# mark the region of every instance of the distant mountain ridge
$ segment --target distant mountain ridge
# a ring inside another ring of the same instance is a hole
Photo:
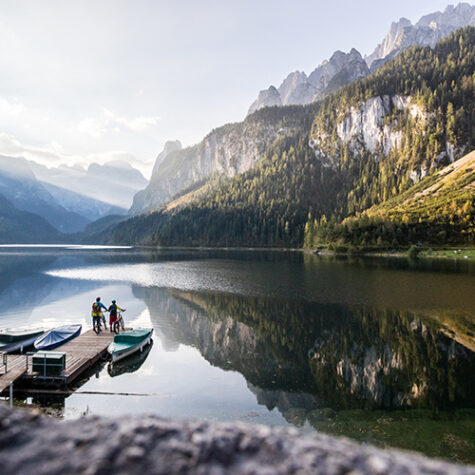
[[[92,164],[86,169],[76,166],[72,167],[62,166],[54,168],[49,168],[34,162],[30,162],[33,172],[39,181],[82,195],[90,199],[105,203],[116,212],[125,213],[132,203],[134,195],[145,187],[148,182],[140,172],[124,160],[108,162],[102,165],[98,164]],[[103,217],[95,215],[93,219]]]
[[[427,46],[434,47],[437,42],[459,28],[467,26],[475,26],[475,7],[467,3],[460,3],[455,7],[451,4],[442,12],[436,12],[423,16],[414,26],[407,18],[401,18],[399,21],[392,24],[388,33],[381,44],[379,44],[371,54],[365,58],[368,65],[373,72],[387,61],[392,59],[400,52],[412,46]]]
[[[125,209],[113,206],[107,203],[87,197],[80,193],[68,190],[56,185],[63,185],[62,180],[51,180],[53,184],[40,181],[36,178],[36,173],[41,170],[41,166],[20,157],[0,156],[0,193],[15,209],[33,214],[44,219],[58,231],[62,233],[75,233],[83,231],[90,222],[112,214],[125,214]],[[24,224],[28,229],[28,223]]]
[[[64,236],[56,230],[53,226],[40,216],[18,209],[0,193],[0,244],[13,243],[61,242]]]
[[[66,233],[81,231],[91,220],[73,211],[68,210],[59,204],[41,183],[37,180],[28,163],[25,159],[0,156],[0,193],[17,209],[38,215],[47,221],[59,231]]]
[[[361,55],[356,49],[353,49],[347,54],[341,51],[336,51],[328,61],[325,61],[319,66],[308,76],[303,72],[298,71],[289,74],[277,90],[273,85],[266,90],[260,92],[258,97],[254,103],[249,107],[248,115],[264,107],[277,106],[294,105],[299,104],[303,105],[320,100],[327,94],[332,92],[343,85],[366,76],[370,72],[365,61]],[[339,79],[333,81],[338,74]]]
[[[266,90],[260,91],[258,97],[250,106],[248,114],[251,114],[260,108],[296,104],[304,105],[319,100],[343,86],[366,76],[376,70],[403,50],[413,46],[429,46],[434,47],[437,42],[459,28],[467,26],[475,26],[475,7],[467,3],[460,3],[455,7],[451,4],[442,12],[437,12],[423,16],[414,26],[406,17],[393,23],[382,43],[377,46],[373,52],[364,59],[357,50],[353,49],[347,54],[337,50],[329,60],[325,61],[319,66],[307,77],[304,72],[298,71],[289,74],[278,88],[271,86]]]

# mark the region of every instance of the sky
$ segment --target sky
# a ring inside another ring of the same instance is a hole
[[[155,159],[167,140],[180,140],[185,147],[198,142],[211,130],[226,123],[242,121],[259,91],[273,85],[277,87],[290,72],[301,69],[308,74],[337,49],[347,52],[353,47],[368,55],[385,36],[392,22],[404,16],[414,23],[424,14],[445,9],[448,1],[430,0],[344,0],[109,0],[0,0],[0,154],[25,157],[50,166],[101,163],[122,158],[141,170],[148,178]]]

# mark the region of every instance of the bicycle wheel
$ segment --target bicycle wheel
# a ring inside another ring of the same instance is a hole
[[[121,330],[125,330],[125,326],[124,321],[121,315],[119,322],[120,320],[120,327],[123,329]]]
[[[120,329],[119,322],[116,320],[113,325],[113,330],[115,333],[119,333]]]

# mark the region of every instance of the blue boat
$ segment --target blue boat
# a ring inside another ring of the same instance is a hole
[[[81,333],[82,325],[78,324],[73,325],[68,325],[56,328],[49,331],[37,338],[34,343],[34,347],[38,350],[51,350],[56,348],[71,340],[76,337]]]
[[[35,342],[38,337],[44,333],[44,329],[39,329],[35,330],[31,329],[24,329],[22,330],[17,330],[11,331],[7,330],[0,332],[0,352],[4,353],[8,353],[20,350],[21,351],[26,348],[30,346]]]

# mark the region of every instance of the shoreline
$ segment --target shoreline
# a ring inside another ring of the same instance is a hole
[[[239,247],[187,246],[130,246],[139,249],[174,250],[197,251],[227,251],[264,252],[292,252],[303,253],[308,255],[323,256],[356,257],[373,257],[396,258],[429,259],[436,259],[464,261],[475,261],[475,248],[452,247],[448,248],[433,249],[421,248],[416,257],[408,256],[409,249],[403,250],[381,250],[363,251],[351,252],[350,248],[346,252],[327,249],[292,248],[276,247]]]
[[[366,251],[348,247],[344,250],[323,248],[318,249],[302,248],[270,247],[243,246],[235,247],[205,246],[165,246],[125,245],[61,244],[27,243],[29,244],[10,243],[12,244],[1,244],[0,248],[5,249],[26,248],[24,249],[45,248],[64,248],[70,250],[106,250],[110,249],[117,250],[143,249],[154,250],[189,251],[264,252],[283,252],[300,253],[317,256],[362,257],[398,258],[419,259],[449,260],[467,262],[475,262],[475,247],[458,247],[436,248],[436,249],[421,247],[416,249],[416,255],[409,255],[410,248],[403,250],[399,249],[385,250],[378,250],[374,249]]]

